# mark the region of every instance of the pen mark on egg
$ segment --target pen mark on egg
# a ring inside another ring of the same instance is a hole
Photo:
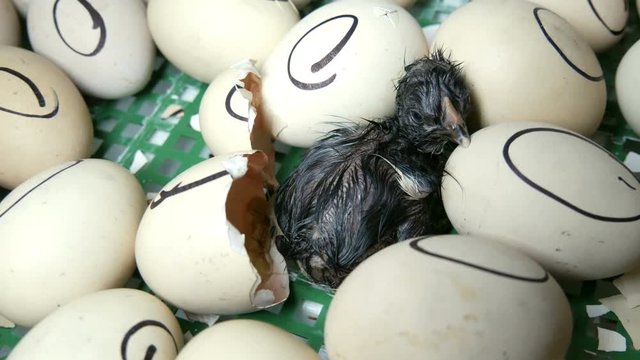
[[[43,108],[47,105],[46,100],[38,87],[30,78],[16,70],[5,67],[0,67],[0,72],[5,72],[17,78],[29,87],[36,99],[40,108]],[[57,93],[52,89],[55,100],[55,106],[50,112],[43,114],[38,114],[26,113],[14,110],[1,106],[0,107],[0,111],[6,112],[12,114],[32,118],[42,118],[46,119],[54,117],[59,112],[59,103]]]
[[[631,189],[633,190],[637,190],[638,189],[634,187],[630,184],[624,179],[622,177],[618,176],[618,180],[622,181],[623,183]]]
[[[238,87],[234,85],[229,91],[226,97],[225,102],[225,107],[228,114],[234,118],[241,121],[248,122],[248,117],[243,116],[234,111],[232,107],[231,103],[233,96],[237,93],[237,89]]]
[[[580,135],[565,130],[559,129],[539,127],[540,128],[529,128],[517,132],[507,139],[503,148],[503,157],[507,165],[515,175],[528,185],[539,192],[557,202],[582,215],[598,221],[621,223],[624,222],[632,222],[640,220],[640,214],[624,217],[618,217],[599,215],[581,208],[548,189],[545,188],[528,177],[523,172],[514,162],[510,152],[512,145],[520,138],[528,134],[539,132],[545,132],[558,133],[570,136],[583,141],[588,144],[593,146],[602,151],[606,154],[634,177],[632,172],[612,154],[598,144]],[[630,187],[633,188],[628,182],[619,177],[617,178],[622,181]]]
[[[549,281],[549,274],[544,269],[540,268],[545,274],[539,277],[534,277],[518,275],[494,269],[466,261],[430,251],[420,246],[419,243],[424,240],[428,240],[425,238],[414,239],[409,243],[410,247],[419,252],[433,257],[452,262],[495,275],[515,280],[518,280],[528,282],[543,283]]]
[[[556,15],[552,12],[544,8],[537,7],[533,9],[533,14],[538,25],[543,34],[549,43],[555,50],[558,54],[564,61],[568,65],[576,72],[583,77],[588,80],[596,82],[604,80],[604,74],[596,75],[592,75],[583,70],[570,59],[569,58],[558,45],[551,36],[545,27],[542,20],[540,15],[540,11],[544,11]]]
[[[123,339],[121,343],[121,354],[122,360],[128,360],[127,351],[132,337],[139,331],[145,328],[151,327],[155,327],[160,329],[167,333],[171,338],[173,342],[175,349],[175,354],[177,355],[179,351],[179,347],[176,340],[171,332],[167,326],[160,322],[155,320],[143,320],[136,324],[128,330]],[[154,344],[150,344],[147,348],[145,353],[144,360],[151,360],[155,355],[157,351],[157,346]]]
[[[150,205],[150,209],[154,209],[167,199],[205,184],[216,180],[226,175],[230,175],[228,171],[221,171],[216,173],[195,181],[184,185],[180,182],[171,189],[167,191],[162,189],[158,195],[159,198],[157,200],[153,200]]]
[[[323,21],[310,29],[295,43],[289,55],[287,63],[287,70],[289,78],[292,84],[302,90],[317,90],[325,87],[331,84],[336,79],[337,73],[322,81],[314,83],[308,83],[300,81],[294,77],[291,71],[291,64],[294,53],[299,44],[310,34],[321,27],[331,22],[346,19],[350,19],[351,23],[350,27],[342,38],[322,59],[311,65],[310,69],[312,73],[317,73],[329,64],[342,51],[353,35],[358,25],[358,18],[353,15],[339,15]]]
[[[98,11],[86,0],[76,0],[79,4],[83,6],[91,18],[92,22],[93,22],[92,29],[99,29],[99,38],[97,43],[93,50],[89,52],[84,52],[80,51],[67,41],[60,28],[58,20],[58,7],[61,0],[56,0],[53,7],[53,19],[56,30],[60,38],[67,47],[76,53],[83,56],[90,57],[97,55],[105,46],[107,35],[107,29],[104,20]]]
[[[593,3],[593,0],[587,0],[590,7],[596,17],[599,21],[611,34],[616,36],[621,35],[624,31],[626,27],[627,26],[623,25],[622,29],[616,30],[612,29],[605,21],[601,16],[595,7]],[[627,0],[622,0],[624,3],[625,12],[628,12]]]
[[[73,163],[59,170],[42,181],[26,192],[11,205],[4,211],[0,215],[0,219],[31,193],[39,187],[49,181],[56,176],[65,171],[77,165],[84,160],[78,160]]]

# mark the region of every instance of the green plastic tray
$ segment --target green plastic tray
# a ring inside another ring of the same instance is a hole
[[[151,160],[136,175],[147,192],[156,192],[176,175],[211,155],[198,132],[190,126],[191,118],[198,115],[200,102],[207,85],[187,76],[159,56],[152,80],[145,89],[135,96],[112,101],[88,99],[95,127],[95,157],[110,159],[129,168],[137,151],[144,153]],[[567,359],[627,360],[640,358],[640,352],[632,349],[632,344],[621,324],[612,313],[593,319],[587,317],[585,306],[598,304],[597,299],[618,293],[609,280],[563,284],[571,304],[574,317],[574,333]],[[306,340],[309,345],[322,353],[324,320],[332,298],[331,293],[313,285],[294,270],[291,275],[291,296],[281,307],[238,317],[261,320],[278,326]],[[640,153],[640,138],[625,124],[615,100],[613,81],[617,65],[627,49],[640,37],[638,16],[635,10],[635,0],[630,3],[631,15],[627,31],[621,43],[600,57],[605,73],[609,95],[605,117],[599,131],[594,138],[623,161],[629,152]],[[439,23],[453,10],[469,0],[419,0],[410,10],[422,26]],[[597,326],[615,330],[627,337],[627,353],[608,353],[597,351]],[[304,150],[277,145],[278,177],[281,181],[298,163]],[[0,360],[4,360],[10,351],[28,330],[18,327],[11,329],[0,329]],[[183,332],[194,335],[209,326],[205,323],[183,319],[178,313]],[[150,291],[136,273],[127,286]],[[302,14],[329,1],[314,1]],[[8,191],[0,189],[0,200]],[[176,114],[175,106],[183,110]]]

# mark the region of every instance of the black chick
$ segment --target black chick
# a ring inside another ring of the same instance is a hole
[[[276,237],[276,245],[286,259],[296,261],[303,272],[316,282],[336,288],[353,268],[374,252],[399,241],[422,235],[446,233],[452,230],[440,198],[440,186],[446,161],[456,142],[467,147],[469,140],[464,119],[469,111],[469,92],[463,81],[459,65],[449,60],[440,50],[431,56],[420,59],[405,67],[405,74],[397,84],[395,115],[363,125],[350,125],[331,131],[322,139],[309,148],[297,169],[288,177],[276,193],[275,213],[283,235]]]

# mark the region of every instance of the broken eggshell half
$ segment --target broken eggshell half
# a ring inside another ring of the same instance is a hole
[[[268,196],[275,187],[268,156],[261,150],[215,156],[188,169],[166,185],[152,201],[143,216],[136,240],[136,261],[143,279],[158,296],[188,312],[199,314],[229,315],[252,312],[278,304],[286,300],[289,294],[288,272],[282,255],[278,252],[272,239],[274,221]]]

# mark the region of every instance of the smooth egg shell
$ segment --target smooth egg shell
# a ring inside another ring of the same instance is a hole
[[[257,271],[260,259],[251,258],[248,252],[257,244],[249,239],[250,233],[256,233],[256,225],[265,220],[255,216],[260,210],[255,207],[265,202],[262,184],[243,184],[238,181],[248,180],[252,168],[257,167],[255,158],[266,159],[266,155],[257,152],[220,155],[197,164],[183,172],[165,186],[151,203],[144,215],[139,228],[136,243],[136,259],[139,271],[145,281],[154,292],[167,301],[189,312],[200,314],[235,314],[255,311],[284,301],[289,294],[287,269],[271,238],[262,247],[263,255],[270,256],[270,278],[264,280]]]
[[[93,126],[87,106],[81,94],[65,73],[47,59],[33,52],[15,47],[0,47],[0,104],[0,186],[11,189],[37,173],[55,165],[68,161],[89,157],[93,138]]]
[[[299,14],[295,6],[289,1],[239,0],[231,2],[220,0],[154,0],[149,3],[148,8],[149,28],[158,47],[171,63],[189,75],[201,81],[209,83],[221,72],[239,61],[250,58],[260,63],[265,59],[282,37],[299,19]],[[178,18],[181,22],[180,26],[174,26]]]
[[[640,262],[640,183],[633,173],[606,150],[590,140],[568,130],[542,123],[517,122],[492,125],[473,134],[469,148],[457,147],[447,162],[442,187],[443,200],[447,214],[458,233],[491,237],[518,248],[535,259],[556,276],[569,279],[590,280],[606,278],[624,273]]]
[[[603,76],[603,71],[593,50],[568,22],[552,12],[527,1],[517,0],[476,0],[455,10],[441,25],[436,34],[432,50],[443,48],[454,60],[462,63],[463,73],[472,95],[473,117],[469,120],[472,130],[492,124],[510,121],[541,121],[564,127],[587,136],[593,135],[602,120],[606,103],[606,86]]]
[[[329,359],[369,360],[471,359],[477,360],[514,359],[531,360],[564,358],[571,338],[572,318],[568,301],[559,285],[542,267],[525,255],[501,243],[477,237],[454,235],[444,235],[406,240],[385,248],[364,261],[348,276],[337,290],[328,311],[324,332]]]
[[[70,360],[93,359],[97,360],[120,359],[138,359],[171,360],[175,359],[184,342],[179,323],[169,308],[157,298],[143,291],[131,289],[113,289],[93,293],[82,297],[55,311],[32,329],[20,340],[9,356],[9,360]]]
[[[218,357],[228,360],[281,360],[285,359],[306,360],[320,360],[319,356],[305,343],[291,334],[273,325],[253,320],[228,320],[214,325],[195,336],[184,348],[175,360],[200,360]]]
[[[273,136],[287,144],[306,148],[340,123],[364,122],[366,118],[374,120],[393,113],[395,104],[395,83],[403,74],[404,66],[428,53],[426,39],[419,24],[408,11],[397,5],[382,1],[337,1],[320,7],[306,16],[287,33],[262,66],[262,95],[265,113],[273,125]]]
[[[640,41],[637,41],[634,45],[629,48],[619,63],[616,71],[615,86],[617,101],[624,118],[635,133],[640,135]]]
[[[83,93],[100,98],[115,99],[134,94],[141,90],[150,79],[155,58],[155,46],[147,26],[145,4],[140,0],[93,0],[80,2],[76,1],[43,0],[34,2],[29,8],[27,19],[27,28],[32,47],[37,52],[49,58],[67,72],[69,76]]]
[[[19,22],[18,14],[11,0],[0,0],[0,46],[5,45],[16,46],[20,46],[21,35],[20,20]]]
[[[123,286],[134,270],[134,243],[136,231],[146,204],[145,194],[136,178],[119,165],[110,161],[98,159],[88,159],[55,166],[36,175],[17,187],[0,202],[0,289],[0,313],[16,324],[29,327],[34,325],[52,311],[80,296],[103,289]]]

